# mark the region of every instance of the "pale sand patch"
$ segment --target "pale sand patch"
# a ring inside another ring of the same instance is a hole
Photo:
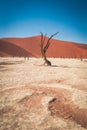
[[[11,106],[15,104],[15,103],[19,101],[23,98],[27,96],[31,96],[34,92],[34,90],[28,90],[24,89],[22,90],[23,89],[19,90],[9,91],[9,90],[3,93],[2,91],[0,94],[0,109],[1,109],[6,106],[10,105]]]
[[[38,85],[40,81],[56,80],[61,79],[66,79],[67,81],[68,83],[68,81],[72,84],[76,84],[78,80],[79,81],[80,81],[79,74],[79,70],[81,70],[82,68],[82,72],[80,73],[84,73],[84,77],[86,74],[86,72],[83,72],[83,67],[84,68],[86,68],[86,64],[85,64],[79,60],[69,59],[50,59],[52,62],[54,66],[56,65],[57,67],[52,67],[42,66],[38,66],[43,63],[42,59],[40,59],[30,58],[29,61],[25,61],[20,64],[8,65],[7,66],[8,70],[9,68],[13,71],[7,71],[3,73],[3,71],[0,72],[0,88],[1,90],[5,88],[6,89],[7,87],[12,88],[16,86],[17,87],[22,87],[26,85],[24,84],[29,84],[36,83]],[[10,58],[9,61],[13,60],[14,59]],[[2,60],[4,61],[4,57]],[[14,60],[16,61],[15,57]],[[17,61],[19,60],[18,58]],[[23,59],[22,60],[23,62]]]
[[[82,108],[87,109],[87,92],[84,92],[80,90],[77,91],[76,89],[73,93],[72,97],[72,101],[73,100],[75,104],[79,106],[79,108]]]
[[[10,98],[12,102],[13,101],[17,100],[18,101],[23,98],[27,96],[31,96],[34,92],[33,90],[17,90],[15,91],[10,94],[9,95],[9,100]]]
[[[50,101],[54,99],[54,97],[45,96],[42,100],[41,104],[42,102],[42,105],[47,106]]]

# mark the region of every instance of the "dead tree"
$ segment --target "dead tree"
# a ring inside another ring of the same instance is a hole
[[[46,42],[45,44],[46,35],[45,33],[45,37],[41,31],[41,43],[40,44],[42,56],[44,60],[44,65],[51,66],[51,62],[47,59],[46,54],[47,51],[50,45],[50,41],[52,38],[53,37],[59,33],[57,32],[49,37],[47,41]]]

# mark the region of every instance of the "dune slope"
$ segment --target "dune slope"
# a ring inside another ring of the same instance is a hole
[[[11,53],[14,52],[14,56],[20,56],[20,55],[24,56],[28,56],[41,57],[40,46],[40,36],[34,36],[36,37],[22,38],[6,38],[0,39],[0,56],[12,56]],[[47,55],[49,57],[53,57],[58,58],[56,57],[65,58],[79,58],[84,57],[82,58],[87,58],[87,46],[86,44],[82,44],[71,42],[63,41],[59,40],[51,39],[51,44],[48,50]],[[23,54],[18,53],[18,49],[17,49],[13,47],[10,46],[12,45],[10,44],[20,47],[20,52]],[[48,38],[46,36],[46,42]],[[1,45],[6,44],[3,46]],[[11,48],[10,50],[9,47],[11,47]],[[5,48],[7,49],[4,49]]]

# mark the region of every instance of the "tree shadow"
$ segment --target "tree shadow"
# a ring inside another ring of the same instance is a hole
[[[51,65],[51,67],[60,67],[57,65]]]
[[[87,69],[87,67],[73,67],[61,65],[60,66],[56,65],[51,65],[51,67],[55,67],[68,68],[72,68],[83,69]]]

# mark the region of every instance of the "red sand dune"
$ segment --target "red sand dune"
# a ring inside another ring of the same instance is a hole
[[[33,57],[41,57],[40,46],[40,36],[34,36],[36,37],[22,38],[4,38],[0,39],[0,56],[22,56],[26,57],[24,56]],[[87,44],[82,44],[71,42],[63,41],[59,40],[51,39],[51,44],[47,52],[47,56],[49,57],[53,57],[57,58],[55,57],[66,58],[78,58],[80,57],[87,58]],[[46,40],[48,39],[47,37]]]

